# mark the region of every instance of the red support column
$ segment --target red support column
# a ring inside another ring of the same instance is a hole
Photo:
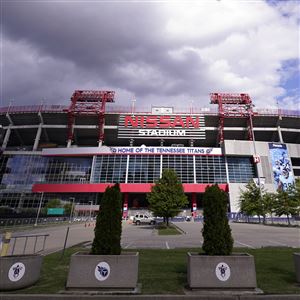
[[[192,193],[192,217],[196,217],[197,205],[196,197],[196,193]]]
[[[124,197],[123,208],[123,217],[125,220],[128,215],[128,200],[129,196],[128,193],[124,193]]]

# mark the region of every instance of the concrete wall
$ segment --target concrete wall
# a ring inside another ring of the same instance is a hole
[[[229,140],[225,140],[224,143],[224,150],[226,155],[235,155],[250,156],[254,155],[254,148],[253,141],[247,141]],[[267,142],[255,142],[257,154],[262,155],[268,155],[269,151],[268,144]]]
[[[259,176],[265,178],[265,182],[264,187],[269,192],[275,192],[275,188],[274,183],[271,161],[269,157],[269,147],[268,142],[255,142],[256,148],[256,152],[261,158],[261,163],[257,164]],[[247,141],[225,140],[224,143],[224,151],[225,155],[231,155],[250,156],[254,155],[254,147],[252,141]],[[230,206],[231,212],[239,212],[239,202],[240,188],[244,190],[246,183],[229,183]],[[288,149],[289,155],[291,157],[300,157],[300,145],[292,144],[286,144]]]
[[[224,143],[224,154],[227,155],[253,156],[255,154],[253,141],[243,141],[229,140],[225,140]],[[256,154],[260,155],[261,156],[264,163],[263,164],[261,163],[257,165],[258,171],[260,177],[267,177],[266,175],[271,171],[268,171],[268,164],[270,169],[271,167],[270,163],[266,157],[270,156],[269,155],[269,152],[268,143],[264,142],[255,142],[256,150]],[[268,179],[268,183],[272,180],[269,175]],[[262,170],[264,166],[265,170]]]
[[[289,155],[291,157],[300,157],[300,145],[298,144],[286,144],[288,149]]]
[[[230,206],[230,211],[233,212],[238,212],[240,211],[239,204],[240,190],[245,190],[246,183],[229,183],[229,188]],[[268,192],[275,192],[275,187],[273,183],[269,184],[265,184],[264,187]]]
[[[269,156],[269,147],[268,142],[255,142],[256,148],[256,154],[260,155],[261,159],[261,163],[257,165],[258,171],[260,177],[265,177],[265,181],[268,185],[268,183],[273,183],[273,178],[271,162]],[[224,140],[224,155],[232,155],[251,156],[255,154],[254,148],[253,141],[246,141],[228,140]],[[288,149],[289,157],[296,157],[300,158],[300,145],[296,144],[286,144]]]
[[[244,155],[242,156],[254,155],[254,148],[253,141],[247,141],[229,140],[225,140],[224,143],[224,147],[225,155]],[[269,147],[268,142],[259,142],[257,141],[255,142],[257,154],[261,156],[269,156]],[[291,157],[300,157],[300,145],[298,144],[286,144],[288,149],[289,155]]]
[[[239,212],[239,203],[240,189],[244,190],[246,185],[247,184],[241,183],[229,183],[229,189],[230,207],[230,211],[233,212]]]

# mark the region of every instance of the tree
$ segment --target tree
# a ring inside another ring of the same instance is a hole
[[[119,184],[115,184],[115,185],[111,187],[107,187],[103,196],[101,200],[100,206],[100,210],[97,216],[95,231],[95,235],[92,246],[91,254],[100,255],[119,255],[121,252],[121,244],[122,222],[122,196],[120,191]]]
[[[70,203],[65,203],[63,207],[64,209],[64,214],[66,215],[70,215],[71,213],[71,211],[73,207],[73,203],[72,203],[68,202]]]
[[[43,214],[47,214],[48,209],[51,208],[60,208],[62,207],[62,203],[61,203],[60,199],[53,199],[49,200],[42,210]]]
[[[167,226],[169,226],[169,218],[176,216],[179,213],[181,208],[188,204],[187,196],[184,193],[182,184],[178,178],[176,172],[171,169],[164,169],[162,173],[162,177],[152,186],[151,191],[147,196],[148,201],[150,206],[150,210],[154,213],[155,216],[160,216],[166,219]]]
[[[226,193],[219,188],[218,185],[212,185],[214,186],[207,187],[204,194],[203,205],[203,209],[204,225],[202,231],[204,241],[202,247],[203,251],[208,255],[229,255],[232,253],[233,245],[233,240],[230,227],[228,223],[227,212],[227,197]]]
[[[266,212],[265,208],[263,204],[263,195],[265,194],[265,190],[262,188],[257,186],[254,181],[250,181],[246,186],[246,189],[243,191],[241,190],[239,205],[240,203],[240,211],[245,214],[249,216],[258,215],[259,219],[259,222],[261,222],[260,216],[262,215],[263,216],[263,220],[265,223],[265,216]]]
[[[287,215],[288,225],[291,225],[290,220],[290,216],[298,214],[300,209],[300,205],[299,188],[298,191],[296,186],[292,186],[285,191],[279,190],[276,196],[276,199],[274,209],[275,214],[278,216]]]
[[[48,209],[49,208],[60,208],[61,206],[61,201],[58,199],[52,199],[50,200],[49,200],[45,207]]]
[[[293,194],[296,199],[298,199],[299,202],[300,200],[300,178],[297,178],[295,182],[295,184],[292,189],[293,189]]]
[[[276,194],[272,193],[264,193],[262,196],[262,201],[264,209],[265,212],[270,214],[271,218],[271,222],[273,223],[273,217],[274,209],[276,198]]]

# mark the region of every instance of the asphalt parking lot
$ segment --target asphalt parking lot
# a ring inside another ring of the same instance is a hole
[[[202,223],[198,222],[177,222],[174,224],[185,232],[185,234],[173,236],[158,236],[154,226],[137,226],[130,224],[124,224],[123,229],[122,244],[123,248],[165,248],[169,249],[173,248],[194,247],[201,247],[203,240],[201,232],[202,228]],[[300,248],[300,228],[296,228],[265,226],[256,224],[234,223],[230,223],[234,240],[234,247],[258,248],[267,246],[272,247],[289,247]]]
[[[201,232],[202,227],[202,223],[198,222],[175,222],[176,225],[186,233],[181,235],[169,236],[159,236],[154,226],[150,225],[144,225],[138,226],[131,224],[127,221],[123,221],[122,239],[121,241],[123,249],[153,248],[168,249],[201,247],[203,240]],[[234,240],[234,247],[252,248],[269,247],[289,247],[300,248],[300,228],[277,227],[254,224],[236,223],[230,223]],[[92,241],[94,234],[94,223],[79,223],[67,225],[33,228],[13,233],[18,235],[27,234],[49,234],[44,252],[46,254],[61,250],[63,248],[68,226],[69,230],[66,246],[69,247],[79,243]],[[24,249],[25,238],[20,238],[15,245],[15,254],[21,253]],[[26,253],[32,252],[34,240],[28,240],[26,248]],[[38,241],[37,248],[41,247],[41,241]]]

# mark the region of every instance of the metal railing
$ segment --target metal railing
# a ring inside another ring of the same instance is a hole
[[[21,242],[23,242],[23,246],[21,248],[19,245],[19,249],[22,248],[23,248],[22,252],[21,254],[25,254],[28,247],[33,246],[33,247],[33,251],[29,253],[32,254],[38,253],[44,251],[46,243],[46,240],[49,235],[50,234],[25,234],[21,235],[13,235],[11,238],[11,244],[13,239],[14,239],[12,249],[10,253],[10,255],[14,255],[16,247],[17,241],[18,240],[25,239]],[[42,240],[42,245],[38,251],[37,252],[38,239],[41,238]],[[33,245],[32,244],[31,240],[33,240]],[[19,255],[20,253],[20,252],[18,253]]]
[[[69,106],[63,105],[32,105],[28,106],[14,106],[0,107],[0,114],[15,113],[36,113],[40,112],[45,113],[65,113],[69,110]],[[254,110],[255,115],[278,116],[292,116],[296,117],[300,116],[300,110],[273,109],[263,108],[258,108]],[[185,107],[174,107],[174,113],[197,114],[214,115],[218,115],[218,107],[195,107],[191,108]],[[109,106],[109,104],[106,108],[106,113],[132,113],[132,106]],[[144,107],[135,107],[134,113],[140,113],[151,114],[151,107]]]
[[[31,113],[46,112],[66,113],[69,107],[70,106],[61,105],[32,105],[28,106],[14,106],[0,107],[0,114],[13,113]]]
[[[1,218],[0,221],[0,229],[2,229],[20,226],[29,227],[34,225],[36,221],[36,217],[31,217],[33,218]],[[62,217],[43,217],[38,219],[37,222],[40,225],[44,225],[56,223],[60,223],[68,220],[68,217],[64,216]]]

